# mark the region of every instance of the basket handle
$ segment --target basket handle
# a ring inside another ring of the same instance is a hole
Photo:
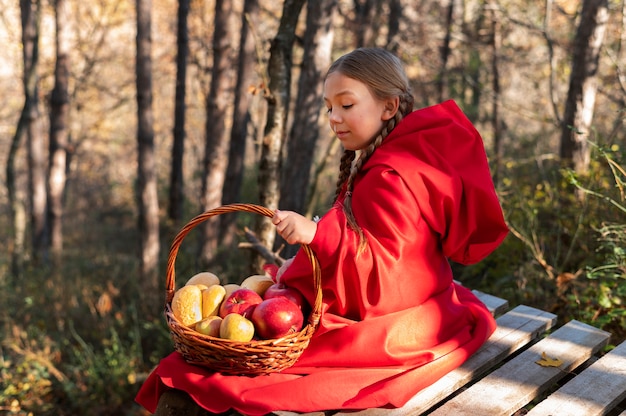
[[[274,216],[274,211],[262,206],[252,204],[236,203],[226,205],[212,209],[198,215],[192,219],[181,229],[172,242],[168,258],[166,273],[166,304],[169,304],[173,298],[175,290],[175,263],[178,252],[183,240],[191,230],[201,223],[215,216],[227,213],[236,212],[247,212],[254,213],[271,218]],[[301,247],[307,256],[312,266],[316,296],[309,319],[312,324],[316,326],[319,322],[321,314],[322,295],[321,282],[321,269],[318,261],[310,247],[303,244]]]

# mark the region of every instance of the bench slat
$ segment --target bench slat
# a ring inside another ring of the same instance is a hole
[[[601,358],[531,410],[526,416],[536,416],[545,415],[574,416],[583,415],[588,416],[603,415],[616,406],[626,397],[626,342],[624,342]]]
[[[471,290],[486,306],[493,316],[498,316],[504,313],[508,309],[509,305],[507,300],[476,290]]]
[[[395,409],[369,409],[356,412],[339,412],[336,416],[405,416],[411,414],[418,414],[427,410],[467,383],[483,374],[491,368],[500,363],[503,359],[532,341],[556,323],[556,315],[526,306],[520,305],[497,319],[497,329],[487,342],[459,368],[451,372],[430,386],[421,391],[406,403],[403,407]]]
[[[606,332],[577,321],[571,321],[549,336],[522,353],[434,411],[430,416],[463,416],[487,415],[494,416],[508,416],[527,404],[534,398],[573,369],[577,367],[588,359],[607,343],[610,335]],[[537,362],[544,351],[548,357],[561,359],[563,363],[559,368],[538,366]]]

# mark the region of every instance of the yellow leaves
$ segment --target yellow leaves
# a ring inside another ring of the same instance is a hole
[[[562,365],[563,363],[560,359],[556,358],[551,358],[547,356],[545,352],[543,352],[541,356],[541,360],[536,361],[536,364],[538,364],[544,367],[558,367]]]

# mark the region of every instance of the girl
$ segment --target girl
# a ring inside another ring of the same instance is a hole
[[[355,409],[402,406],[409,398],[461,364],[482,345],[495,329],[495,322],[485,307],[470,291],[454,283],[448,259],[464,264],[478,262],[494,250],[508,232],[490,175],[481,136],[452,100],[413,112],[413,97],[400,60],[384,49],[362,48],[343,56],[331,65],[323,85],[330,126],[344,147],[334,205],[317,223],[293,212],[277,210],[273,220],[279,234],[290,244],[308,244],[316,254],[322,270],[323,304],[320,325],[298,362],[288,370],[254,378],[222,375],[185,363],[176,352],[164,359],[140,390],[136,400],[153,412],[163,389],[172,388],[186,391],[200,406],[216,414],[231,409],[249,415],[262,415],[278,409],[305,412],[330,409]],[[312,303],[314,298],[310,263],[303,252],[297,254],[281,277],[281,281],[297,289]]]

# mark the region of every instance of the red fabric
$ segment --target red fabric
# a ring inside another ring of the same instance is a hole
[[[460,365],[483,344],[495,328],[495,322],[485,306],[468,290],[455,284],[447,258],[466,264],[480,261],[497,247],[508,233],[492,182],[481,137],[453,101],[415,111],[405,118],[374,153],[356,179],[353,194],[353,212],[367,239],[367,248],[358,254],[358,236],[348,227],[339,201],[319,221],[316,236],[310,245],[321,263],[324,305],[320,325],[309,346],[296,364],[283,372],[257,377],[223,376],[186,363],[176,352],[163,359],[139,391],[136,400],[150,411],[155,411],[161,391],[170,387],[187,391],[202,408],[218,413],[233,408],[246,415],[262,415],[278,409],[305,412],[329,409],[354,409],[401,406],[417,392]],[[300,290],[312,302],[314,297],[310,263],[301,251],[281,278],[283,282]]]

